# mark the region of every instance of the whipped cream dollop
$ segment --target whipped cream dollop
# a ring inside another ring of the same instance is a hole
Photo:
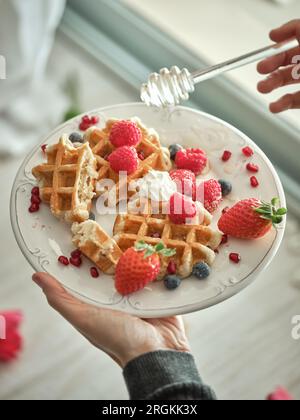
[[[140,197],[148,198],[154,201],[168,201],[170,198],[177,190],[175,182],[172,180],[168,172],[152,170],[150,170],[144,177],[134,182],[134,188],[136,188]]]

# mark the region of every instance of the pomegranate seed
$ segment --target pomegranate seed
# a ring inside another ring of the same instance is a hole
[[[32,203],[28,210],[29,210],[30,213],[34,213],[39,211],[39,204],[35,203]]]
[[[239,254],[237,253],[230,253],[229,255],[229,259],[233,262],[237,264],[238,263],[240,262],[241,258]]]
[[[67,266],[69,265],[69,260],[68,258],[64,256],[60,256],[58,259],[59,262],[64,265]]]
[[[77,250],[72,251],[70,255],[72,256],[70,257],[76,258],[74,259],[79,258],[80,258],[82,254],[82,253],[79,249],[75,249]]]
[[[159,232],[156,232],[152,234],[151,237],[154,238],[161,238],[161,236]]]
[[[87,115],[86,115],[82,117],[82,122],[86,123],[90,123],[90,117]]]
[[[227,206],[222,209],[222,214],[225,214],[227,212],[229,212],[227,211],[231,208]]]
[[[224,234],[223,234],[221,242],[221,244],[226,244],[228,241],[228,235]]]
[[[96,116],[92,116],[90,120],[91,123],[93,124],[97,124],[99,121],[99,117]]]
[[[169,274],[176,274],[176,270],[177,268],[176,264],[174,260],[171,260],[168,265],[167,268],[168,275]]]
[[[245,156],[250,157],[254,154],[254,152],[251,147],[247,146],[243,148],[242,151]]]
[[[47,144],[43,144],[41,147],[42,152],[45,153],[46,153]]]
[[[73,266],[77,267],[80,267],[82,263],[82,259],[79,257],[72,257],[70,258],[70,262]]]
[[[250,182],[252,187],[255,188],[259,186],[259,183],[256,177],[255,176],[251,176],[253,177],[250,177]]]
[[[91,126],[89,125],[91,124],[82,122],[83,123],[80,123],[79,128],[81,131],[85,131]]]
[[[32,195],[31,198],[31,203],[33,204],[37,204],[38,206],[41,202],[41,201],[40,197],[36,195]]]
[[[231,152],[227,150],[225,150],[222,156],[222,160],[224,161],[228,161],[231,157],[232,156],[232,152]]]
[[[138,152],[138,157],[142,162],[145,158],[144,153],[142,152]]]
[[[255,172],[255,173],[259,171],[259,169],[258,165],[256,165],[252,163],[248,163],[246,166],[247,170],[251,172]]]
[[[95,267],[91,267],[90,269],[90,273],[93,278],[97,278],[99,277],[99,273],[97,268]]]
[[[39,196],[40,194],[39,187],[33,187],[31,191],[31,194],[34,195]]]

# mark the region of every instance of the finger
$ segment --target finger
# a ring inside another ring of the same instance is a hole
[[[40,286],[45,294],[50,305],[52,307],[57,311],[65,318],[72,323],[77,323],[79,317],[81,313],[85,310],[87,305],[74,297],[68,293],[58,281],[52,276],[46,273],[35,273],[32,278],[34,282]]]
[[[97,331],[101,332],[104,341],[111,336],[111,332],[119,325],[132,320],[131,316],[118,311],[104,308],[100,308],[83,302],[74,297],[66,291],[60,283],[52,276],[46,273],[37,273],[33,275],[33,281],[40,286],[45,294],[50,305],[75,327],[79,331],[91,340],[91,333],[93,334],[96,325]]]
[[[300,42],[300,19],[295,19],[285,24],[280,27],[275,29],[270,32],[270,37],[273,41],[277,42],[281,42],[290,39],[288,38],[296,37]]]
[[[278,113],[291,109],[299,109],[300,107],[300,92],[295,93],[297,94],[288,94],[284,96],[277,101],[273,103],[270,104],[270,111],[273,113]]]
[[[299,83],[299,79],[296,79],[295,76],[294,69],[296,69],[296,66],[290,66],[281,70],[278,70],[270,74],[270,76],[264,80],[258,83],[257,88],[260,93],[266,94],[272,92],[272,91],[281,87],[297,83]]]
[[[299,55],[300,55],[300,47],[295,47],[297,48],[291,49],[291,50],[266,59],[258,63],[257,67],[257,71],[261,74],[268,74],[275,71],[276,70],[283,66],[287,66],[293,64],[293,58]]]

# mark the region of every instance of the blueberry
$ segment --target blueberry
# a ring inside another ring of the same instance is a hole
[[[210,267],[204,262],[199,262],[201,263],[196,263],[193,267],[192,274],[195,276],[199,279],[204,279],[208,277],[210,275],[211,271]]]
[[[176,153],[183,148],[181,145],[177,144],[173,144],[169,146],[169,150],[171,159],[175,161]]]
[[[96,219],[95,215],[92,211],[91,213],[90,211],[89,220],[95,221]]]
[[[223,179],[221,179],[218,181],[221,187],[222,192],[222,196],[224,197],[231,193],[232,189],[232,184],[230,182]]]
[[[83,139],[81,135],[82,134],[76,133],[78,132],[74,132],[70,134],[69,139],[72,143],[83,143]]]
[[[164,284],[167,289],[172,290],[176,289],[181,283],[181,279],[178,277],[174,275],[167,275],[164,279]]]

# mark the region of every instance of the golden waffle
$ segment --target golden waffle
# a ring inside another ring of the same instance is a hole
[[[58,144],[47,147],[46,152],[47,158],[47,162],[37,166],[32,169],[33,174],[39,183],[41,199],[45,202],[50,204],[51,212],[57,217],[63,219],[69,222],[80,222],[88,219],[91,206],[91,202],[94,195],[94,186],[97,175],[96,168],[96,160],[88,143],[74,147],[72,143],[68,140],[67,136],[63,135]]]
[[[162,219],[168,219],[168,210],[169,202],[163,201],[157,202],[147,198],[143,197],[132,197],[129,201],[127,205],[127,210],[129,214],[132,214],[146,216],[150,216],[151,218]],[[201,225],[209,225],[212,220],[212,216],[203,206],[200,202],[196,202],[197,210],[197,214],[190,222],[190,224]]]
[[[72,224],[73,243],[83,254],[91,260],[105,273],[110,274],[114,274],[116,265],[122,254],[122,252],[114,240],[108,236],[104,230],[94,221],[89,220],[79,224],[77,223]]]
[[[170,223],[168,217],[163,219],[151,216],[147,216],[128,214],[117,216],[113,230],[114,238],[119,247],[123,252],[134,245],[137,241],[143,241],[148,244],[155,245],[161,242],[167,247],[176,249],[176,255],[172,257],[161,256],[161,269],[159,279],[163,278],[167,272],[167,267],[170,259],[175,260],[177,267],[177,274],[183,278],[190,276],[192,271],[193,265],[198,262],[203,261],[211,265],[215,258],[215,250],[221,242],[222,234],[207,226],[199,225],[178,225]],[[159,238],[153,236],[159,235]]]
[[[133,118],[129,121],[135,122],[141,131],[142,135],[142,139],[136,147],[137,152],[144,156],[144,160],[139,159],[138,169],[134,173],[129,175],[124,186],[127,190],[128,197],[132,196],[134,192],[128,190],[129,183],[143,177],[152,169],[160,171],[167,171],[171,169],[170,155],[168,149],[161,147],[158,135],[153,129],[147,129],[138,118]],[[105,128],[101,130],[96,127],[92,127],[85,132],[85,139],[90,145],[97,160],[98,181],[109,179],[115,182],[115,191],[117,203],[119,202],[119,192],[122,186],[117,173],[112,170],[107,158],[115,149],[109,140],[110,133],[113,126],[118,120],[116,119],[111,119],[107,121]],[[96,186],[96,194],[101,195],[104,191],[99,190]]]

